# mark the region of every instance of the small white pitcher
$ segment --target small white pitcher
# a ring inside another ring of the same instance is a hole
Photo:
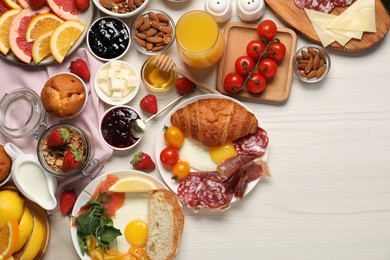
[[[25,196],[30,200],[35,202],[43,208],[47,210],[51,210],[55,208],[57,204],[57,201],[55,197],[55,192],[57,185],[57,179],[53,176],[49,176],[39,162],[36,155],[28,154],[24,154],[14,143],[5,143],[4,148],[13,161],[11,172],[12,178],[16,186],[22,193]]]

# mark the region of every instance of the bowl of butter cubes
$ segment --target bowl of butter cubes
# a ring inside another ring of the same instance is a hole
[[[118,105],[123,105],[131,101],[136,95],[139,89],[140,80],[135,70],[129,63],[119,60],[113,60],[102,65],[97,72],[95,76],[95,90],[100,99],[106,103],[113,106]]]

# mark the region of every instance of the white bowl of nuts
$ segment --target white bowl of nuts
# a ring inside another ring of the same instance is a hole
[[[325,78],[329,71],[331,66],[331,61],[326,49],[318,45],[311,44],[303,47],[298,50],[295,55],[293,61],[293,69],[297,77],[301,80],[308,83],[313,83],[318,82]]]
[[[105,14],[119,18],[125,18],[134,16],[138,14],[144,10],[150,1],[151,0],[93,0],[93,2],[97,8]]]
[[[168,14],[160,10],[152,9],[144,12],[134,19],[130,30],[133,44],[135,45],[138,51],[147,55],[154,55],[157,53],[166,51],[170,47],[174,41],[175,35],[175,23],[172,17]]]

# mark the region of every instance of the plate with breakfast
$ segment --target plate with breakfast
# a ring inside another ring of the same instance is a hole
[[[274,12],[276,16],[303,36],[317,44],[321,44],[325,47],[345,52],[353,52],[365,50],[373,46],[382,40],[386,35],[390,26],[390,17],[381,0],[324,0],[314,1],[292,0],[265,0],[268,7]]]
[[[18,1],[23,5],[5,9],[0,18],[0,28],[2,32],[0,39],[0,56],[15,63],[33,65],[46,65],[55,62],[62,63],[63,59],[75,51],[80,45],[83,42],[93,18],[94,5],[90,4],[85,10],[78,9],[72,4],[68,5],[68,1],[60,1],[49,0],[45,1],[40,1],[42,5],[32,8],[29,1]]]
[[[165,118],[157,133],[156,148],[156,162],[163,179],[169,188],[177,194],[183,204],[197,212],[201,209],[216,210],[223,210],[229,208],[230,204],[244,198],[256,185],[263,175],[271,176],[267,165],[267,150],[269,139],[266,130],[262,128],[258,118],[251,112],[249,108],[237,100],[227,96],[211,94],[204,94],[187,99],[176,106]]]
[[[184,226],[184,217],[179,198],[161,182],[152,176],[139,171],[124,169],[101,175],[89,183],[77,199],[72,212],[72,220],[70,225],[72,242],[80,259],[102,259],[115,256],[115,259],[133,259],[135,255],[157,259],[158,256],[164,256],[164,259],[173,259],[179,251],[180,241]]]

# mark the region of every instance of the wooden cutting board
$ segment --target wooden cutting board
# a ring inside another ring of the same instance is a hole
[[[293,0],[265,0],[268,7],[274,12],[276,16],[303,36],[313,42],[321,45],[320,40],[315,31],[309,19],[303,9],[298,8]],[[386,36],[390,26],[390,18],[383,4],[380,0],[375,1],[376,7],[376,33],[371,33],[365,32],[361,40],[352,39],[344,46],[342,46],[336,42],[329,45],[328,48],[346,52],[355,52],[367,49],[373,46]],[[343,12],[346,8],[337,7],[330,13],[334,15],[338,15]]]

